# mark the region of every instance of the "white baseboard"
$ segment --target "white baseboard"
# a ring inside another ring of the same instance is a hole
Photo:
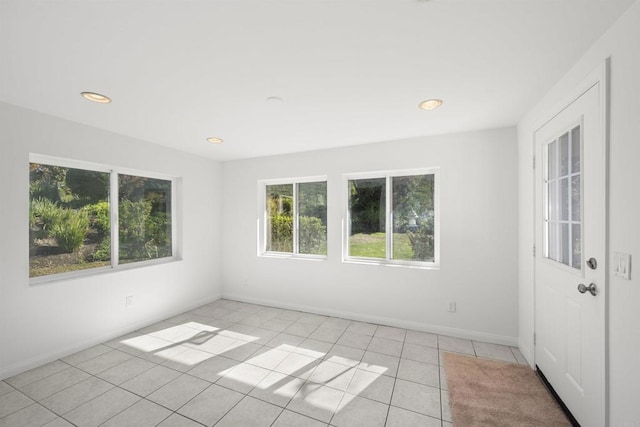
[[[31,369],[67,356],[77,352],[110,340],[174,316],[220,299],[222,296],[219,294],[213,297],[208,297],[175,310],[172,310],[126,326],[126,327],[116,329],[100,336],[89,339],[65,348],[52,350],[46,354],[20,361],[11,365],[0,367],[0,380],[5,379]]]
[[[535,360],[533,351],[528,347],[524,345],[520,342],[519,344],[519,348],[521,352],[527,361],[530,366],[535,369],[535,365],[534,360]]]
[[[279,301],[259,298],[249,297],[243,295],[231,294],[223,292],[223,298],[238,301],[306,312],[343,318],[353,320],[379,324],[448,336],[516,347],[518,347],[518,338],[469,330],[454,328],[409,321],[366,314],[336,310],[324,307],[313,307],[304,305],[285,303]]]

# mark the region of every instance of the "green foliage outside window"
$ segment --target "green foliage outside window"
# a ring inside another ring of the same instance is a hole
[[[127,263],[171,256],[171,181],[119,174],[119,255],[120,263]]]
[[[319,254],[326,255],[327,251],[326,244],[326,227],[318,217],[300,216],[299,219],[299,253],[306,254]]]
[[[325,180],[318,182],[309,182],[297,184],[298,227],[298,252],[304,254],[327,255],[327,184]]]
[[[119,248],[121,261],[141,259],[148,257],[146,251],[146,221],[150,214],[151,210],[151,205],[144,200],[136,202],[129,200],[122,200],[119,206],[119,233],[120,239]]]
[[[434,175],[430,174],[356,179],[349,180],[349,208],[350,218],[349,255],[355,257],[408,261],[433,262],[435,258],[434,237]],[[387,185],[391,185],[390,198],[387,194]],[[387,215],[387,204],[391,204],[390,215]],[[387,248],[391,248],[391,253],[387,254]]]
[[[429,262],[434,261],[434,202],[433,198],[434,192],[434,175],[430,174],[416,175],[395,177],[391,177],[392,191],[393,226],[394,235],[393,248],[394,248],[393,259]],[[408,238],[413,252],[410,256],[402,255],[396,250],[397,242],[401,242],[395,238],[400,235],[404,235]]]
[[[91,219],[92,224],[97,232],[102,236],[109,236],[110,232],[110,207],[108,201],[100,201],[100,202],[90,205],[85,206],[84,210],[85,210]]]
[[[298,232],[299,234],[299,253],[306,254],[326,254],[326,226],[322,223],[321,219],[316,217],[300,216]],[[277,214],[270,217],[270,242],[269,251],[280,252],[292,252],[293,232],[293,217],[281,214]]]
[[[413,251],[411,259],[433,261],[434,257],[434,240],[433,227],[428,225],[422,225],[414,232],[406,232]]]
[[[327,255],[326,234],[327,230],[326,221],[326,182],[309,182],[305,183],[266,185],[266,230],[267,234],[266,243],[266,251],[273,252],[294,253],[294,228],[297,228],[297,254]],[[294,216],[294,206],[297,202],[297,225]],[[296,192],[294,197],[294,187]]]
[[[70,168],[36,163],[30,163],[30,208],[29,213],[30,277],[35,277],[103,266],[111,265],[111,207],[109,203],[111,173]],[[172,256],[171,209],[171,181],[128,175],[119,175],[118,199],[120,208],[118,229],[120,262],[125,263]]]
[[[95,250],[91,255],[91,260],[96,262],[103,261],[109,261],[111,258],[111,241],[110,236],[104,238],[98,245]]]
[[[269,251],[280,252],[293,252],[293,218],[294,217],[282,214],[275,214],[270,217],[270,231]]]
[[[51,229],[50,234],[57,242],[59,246],[63,251],[68,253],[77,252],[83,244],[89,228],[89,219],[87,214],[81,210],[61,209],[59,220],[55,223]]]
[[[36,163],[31,163],[29,168],[30,174],[30,208],[29,219],[30,277],[40,276],[90,268],[106,265],[104,261],[96,262],[91,254],[104,237],[95,224],[96,216],[91,208],[92,204],[104,204],[108,207],[108,194],[109,174],[105,173]],[[106,224],[108,236],[108,215]]]

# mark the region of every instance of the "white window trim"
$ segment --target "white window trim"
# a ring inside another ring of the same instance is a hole
[[[328,181],[327,176],[312,176],[310,177],[286,178],[258,180],[258,202],[257,215],[258,219],[257,242],[257,254],[259,257],[276,258],[285,258],[315,260],[327,260],[329,255],[305,254],[298,253],[298,237],[297,192],[298,184],[304,183],[327,182],[327,195],[328,197]],[[266,185],[281,185],[283,184],[292,184],[294,196],[293,211],[294,219],[293,242],[293,253],[286,252],[266,251],[267,237]],[[329,201],[327,196],[327,211]]]
[[[440,180],[439,167],[395,170],[344,174],[342,182],[343,194],[343,228],[342,251],[342,262],[347,263],[428,269],[439,269],[440,265],[440,204],[439,200],[440,188]],[[434,174],[433,200],[434,206],[434,262],[396,260],[390,259],[392,240],[389,236],[393,228],[392,214],[391,179],[396,177]],[[386,178],[385,211],[386,218],[385,225],[386,245],[386,259],[349,256],[349,241],[351,222],[349,207],[350,193],[348,184],[350,180],[361,179],[373,179],[376,178]]]
[[[551,221],[549,218],[549,167],[548,162],[549,156],[548,152],[550,144],[555,141],[559,142],[560,136],[569,133],[569,145],[571,142],[572,137],[571,133],[574,128],[579,127],[581,132],[580,151],[580,155],[581,163],[584,159],[584,151],[582,142],[584,127],[584,119],[580,119],[565,127],[563,131],[554,139],[545,143],[543,149],[543,175],[544,179],[543,196],[543,216],[544,220],[543,241],[543,251],[542,262],[546,263],[578,277],[582,277],[584,273],[585,257],[584,250],[584,237],[582,240],[580,267],[574,267],[550,258],[549,227],[549,223],[553,222],[557,224],[564,222],[570,225],[578,223],[584,228],[584,223],[583,219],[584,213],[584,190],[583,173],[582,164],[579,172],[580,180],[580,204],[581,218],[579,222],[574,221],[570,219],[567,221],[557,220]],[[556,166],[560,167],[559,153]],[[571,179],[572,173],[566,176]],[[560,181],[557,175],[555,181]],[[571,144],[568,149],[571,150]],[[557,197],[561,196],[558,193]]]
[[[38,154],[29,153],[29,163],[40,163],[48,165],[86,170],[99,172],[110,173],[109,204],[116,208],[110,209],[110,215],[111,224],[118,224],[118,191],[117,178],[118,174],[131,175],[148,178],[166,180],[171,182],[171,210],[172,256],[123,264],[119,264],[118,251],[118,227],[111,226],[111,265],[48,275],[29,278],[29,285],[35,285],[102,274],[114,271],[121,271],[174,262],[182,259],[178,251],[178,227],[177,190],[179,178],[175,176],[127,168],[116,167],[95,163]]]

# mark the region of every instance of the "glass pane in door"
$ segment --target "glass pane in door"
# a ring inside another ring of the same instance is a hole
[[[546,153],[546,174],[545,178],[547,223],[546,228],[545,257],[576,269],[581,269],[582,261],[582,212],[581,139],[581,126],[577,126],[548,143]]]

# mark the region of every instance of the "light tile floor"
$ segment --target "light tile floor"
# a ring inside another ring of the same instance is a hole
[[[220,300],[20,374],[0,382],[0,427],[39,426],[146,426],[319,427],[323,426],[412,427],[451,427],[451,418],[442,355],[446,351],[511,362],[526,363],[520,352],[515,348],[342,319],[227,300]]]

